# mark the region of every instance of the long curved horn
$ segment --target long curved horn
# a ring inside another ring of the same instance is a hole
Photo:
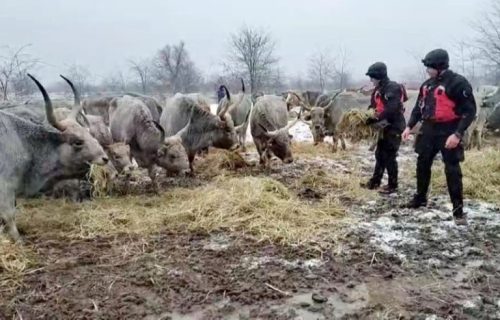
[[[332,98],[329,103],[325,106],[324,105],[323,109],[327,109],[331,107],[331,106],[334,102],[337,96],[340,95],[341,92],[337,92]]]
[[[59,76],[66,81],[69,85],[71,88],[74,95],[74,106],[77,106],[81,104],[81,98],[79,93],[76,89],[74,85],[69,79],[62,75]]]
[[[235,127],[235,131],[240,131],[248,122],[249,118],[252,108],[249,109],[244,122],[241,124]]]
[[[163,142],[165,139],[165,132],[163,128],[158,122],[154,121],[153,122],[156,127],[161,133],[161,140],[159,141]]]
[[[301,109],[297,117],[298,118],[293,121],[287,124],[287,126],[283,129],[287,131],[291,128],[301,119],[302,109]]]
[[[240,78],[242,89],[241,89],[244,94],[245,92],[245,86],[243,78]]]
[[[30,74],[26,74],[33,80],[42,94],[44,99],[45,105],[46,116],[48,121],[52,126],[61,131],[64,131],[65,129],[57,120],[54,114],[52,103],[45,89],[37,79]]]
[[[493,92],[485,96],[484,98],[489,98],[495,95],[499,91],[500,87],[497,87]]]
[[[196,107],[195,105],[192,105],[191,111],[188,123],[178,132],[177,131],[176,136],[181,137],[182,135],[183,134],[188,131],[189,126],[191,125],[194,114],[194,111]]]
[[[90,127],[89,121],[86,118],[82,111],[83,107],[81,103],[80,93],[78,91],[74,85],[69,79],[62,75],[59,76],[66,81],[69,85],[74,95],[74,105],[69,116],[69,118],[70,118],[76,121],[78,116],[82,117],[84,119],[84,123],[89,127]]]
[[[290,91],[287,93],[291,94],[297,98],[300,104],[300,106],[308,111],[311,111],[312,107],[311,106],[307,106],[305,102],[303,100],[296,92]]]
[[[224,89],[226,97],[226,104],[221,110],[218,115],[223,121],[223,116],[224,116],[228,109],[231,104],[231,97],[229,91],[225,85],[221,85],[222,88]]]

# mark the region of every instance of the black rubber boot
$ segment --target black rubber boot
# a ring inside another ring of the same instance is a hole
[[[426,197],[421,196],[417,194],[413,196],[412,200],[411,200],[402,207],[405,208],[416,209],[418,208],[427,206],[427,201]]]
[[[368,182],[362,183],[359,185],[363,188],[371,190],[374,190],[380,187],[380,182],[377,182],[372,179],[371,178]]]

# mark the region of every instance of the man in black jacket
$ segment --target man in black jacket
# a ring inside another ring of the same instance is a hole
[[[463,208],[463,198],[462,175],[460,164],[464,159],[464,148],[462,144],[462,138],[465,132],[475,118],[476,106],[471,85],[464,77],[449,70],[449,55],[444,49],[437,49],[428,53],[422,61],[430,78],[422,84],[418,98],[407,127],[402,135],[404,140],[409,139],[410,131],[418,122],[422,121],[421,131],[416,140],[415,149],[418,155],[417,166],[417,192],[412,199],[406,206],[410,208],[416,208],[427,205],[427,195],[431,177],[431,169],[433,161],[437,153],[441,152],[445,168],[445,172],[449,193],[453,207],[453,216],[457,225],[467,224]]]
[[[369,189],[375,189],[379,187],[385,170],[387,169],[388,175],[388,185],[380,190],[381,193],[388,194],[396,192],[398,187],[398,166],[396,157],[401,143],[401,134],[405,127],[403,103],[407,99],[404,87],[388,78],[386,65],[380,61],[370,66],[366,74],[375,86],[375,90],[372,94],[370,108],[375,109],[375,117],[368,120],[366,124],[371,124],[380,130],[381,133],[378,140],[375,155],[376,160],[374,172],[372,178],[366,183],[362,185]]]

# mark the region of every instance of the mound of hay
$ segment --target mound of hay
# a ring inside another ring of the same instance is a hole
[[[100,198],[108,196],[111,192],[113,187],[113,183],[112,181],[115,175],[108,166],[102,166],[92,165],[88,174],[88,180],[91,185],[91,194],[93,198]]]
[[[215,232],[225,230],[251,235],[262,241],[269,241],[287,244],[300,244],[328,242],[335,236],[334,230],[340,227],[340,222],[345,210],[341,205],[328,199],[314,205],[309,205],[301,201],[281,183],[266,177],[228,177],[223,175],[218,177],[210,184],[195,188],[177,188],[158,196],[145,198],[144,196],[129,196],[125,198],[106,198],[87,203],[63,203],[55,201],[31,208],[25,206],[18,223],[29,234],[63,234],[67,237],[90,238],[98,235],[135,234],[148,235],[166,230]]]
[[[231,151],[220,149],[212,149],[203,159],[196,164],[196,171],[207,177],[213,177],[221,174],[221,170],[228,170],[233,171],[238,169],[245,168],[249,166],[243,157],[239,153]]]
[[[362,110],[354,109],[345,113],[337,127],[339,133],[344,135],[345,138],[349,139],[353,142],[359,142],[363,140],[373,140],[377,137],[378,131],[371,126],[365,124],[367,120],[374,115],[374,110]]]
[[[34,253],[26,247],[20,244],[14,243],[9,239],[0,235],[0,297],[2,292],[13,291],[21,284],[22,275],[30,268],[36,266],[36,261]]]

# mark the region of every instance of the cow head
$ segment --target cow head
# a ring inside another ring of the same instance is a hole
[[[111,161],[118,173],[123,173],[128,174],[133,171],[134,167],[132,160],[131,153],[129,145],[121,142],[108,145],[106,147],[107,154],[109,155]]]
[[[308,116],[306,117],[304,122],[309,125],[314,139],[314,144],[320,143],[324,141],[324,137],[329,134],[326,129],[326,122],[330,120],[333,104],[336,98],[340,93],[340,92],[334,95],[333,97],[325,95],[321,96],[317,98],[316,105],[311,108]]]
[[[289,123],[285,127],[272,131],[267,131],[267,129],[261,125],[260,125],[264,132],[264,135],[266,139],[265,149],[271,152],[285,163],[289,163],[293,162],[293,158],[291,150],[291,140],[293,137],[289,132],[290,128],[291,128],[298,122],[301,117],[301,111],[297,118],[293,121]]]
[[[164,141],[158,150],[157,163],[159,166],[164,168],[168,171],[174,173],[187,173],[190,169],[188,156],[186,151],[182,143],[182,139],[176,135],[171,137],[165,138]]]
[[[108,157],[101,146],[96,139],[91,136],[88,129],[81,126],[76,120],[76,115],[82,110],[79,104],[72,112],[68,118],[58,121],[55,117],[52,103],[44,87],[32,75],[27,74],[35,83],[41,92],[44,98],[46,114],[48,122],[61,133],[62,140],[64,141],[60,148],[60,161],[67,170],[71,170],[73,168],[78,170],[89,164],[105,165],[108,161]]]

